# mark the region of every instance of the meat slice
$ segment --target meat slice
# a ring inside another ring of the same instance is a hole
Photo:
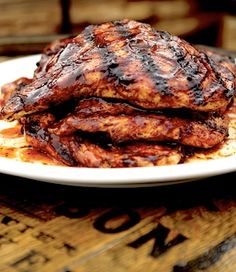
[[[173,117],[170,113],[165,115],[160,113],[152,113],[138,109],[123,103],[115,103],[107,102],[101,99],[95,99],[82,100],[78,105],[75,110],[59,122],[54,124],[48,131],[60,136],[71,135],[77,131],[81,131],[93,133],[98,132],[105,132],[114,143],[118,143],[132,141],[159,141],[176,142],[185,145],[204,148],[209,148],[221,142],[227,136],[228,130],[228,122],[227,118],[219,117],[215,117],[211,115],[204,116],[196,113],[191,116],[186,114],[184,117]]]
[[[132,167],[143,167],[152,166],[171,165],[180,163],[183,157],[183,153],[179,147],[174,147],[155,144],[147,143],[133,143],[129,145],[123,146],[114,146],[108,150],[104,149],[97,145],[87,141],[83,142],[76,141],[71,143],[71,147],[76,159],[81,166],[92,167],[109,168]]]
[[[182,149],[177,146],[171,146],[159,145],[155,143],[134,143],[121,146],[108,146],[105,148],[93,141],[86,140],[82,137],[74,135],[68,136],[58,136],[48,132],[47,127],[54,123],[55,119],[53,115],[48,113],[38,115],[36,114],[24,119],[24,128],[27,142],[32,146],[47,153],[47,154],[69,166],[92,167],[112,168],[119,167],[131,167],[154,166],[176,164],[182,160],[184,156]]]
[[[183,40],[164,32],[153,30],[149,25],[127,20],[123,20],[88,27],[76,37],[67,41],[64,46],[59,46],[60,50],[48,57],[41,70],[37,72],[32,82],[19,91],[15,92],[2,109],[1,114],[4,119],[17,119],[24,115],[45,110],[51,106],[74,98],[89,97],[93,96],[109,98],[118,98],[129,102],[134,105],[149,109],[178,108],[185,108],[202,111],[216,111],[227,106],[235,92],[234,82],[227,80],[232,73],[227,69],[227,76],[219,70],[215,71],[212,65],[214,61],[209,62],[209,58],[205,54]]]

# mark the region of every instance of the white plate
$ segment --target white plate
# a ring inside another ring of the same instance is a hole
[[[236,154],[225,158],[170,166],[135,168],[109,169],[79,168],[57,166],[53,166],[30,163],[0,157],[0,172],[3,173],[27,178],[37,180],[54,183],[70,185],[101,187],[135,187],[172,184],[194,180],[231,172],[236,171]],[[31,77],[35,68],[35,64],[39,59],[39,55],[11,60],[0,64],[0,86],[5,83],[12,81],[22,76]]]

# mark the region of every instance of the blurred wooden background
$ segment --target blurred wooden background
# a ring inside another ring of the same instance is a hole
[[[150,23],[156,28],[162,30],[166,30],[173,34],[180,36],[191,42],[220,47],[230,50],[236,50],[236,17],[233,13],[236,8],[236,2],[233,0],[217,1],[203,0],[150,0],[148,1],[140,0],[51,0],[0,0],[0,54],[4,55],[8,54],[31,53],[39,52],[45,44],[57,38],[67,35],[78,33],[87,25],[93,23],[98,23],[106,21],[119,19],[128,18]]]

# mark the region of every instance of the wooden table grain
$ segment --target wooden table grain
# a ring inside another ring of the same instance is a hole
[[[146,188],[112,189],[91,188],[66,186],[34,181],[8,175],[0,174],[0,272],[123,272],[127,271],[140,272],[236,272],[236,172],[228,174],[177,185]],[[2,56],[0,61],[9,58]]]
[[[164,187],[119,189],[107,189],[72,187],[33,181],[1,174],[0,177],[0,272],[89,272],[93,271],[114,272],[130,271],[169,272],[190,272],[205,271],[209,272],[236,271],[236,206],[235,173],[229,174],[184,184]]]

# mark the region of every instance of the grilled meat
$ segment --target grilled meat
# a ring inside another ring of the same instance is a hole
[[[53,42],[44,48],[43,52],[42,52],[40,60],[37,64],[37,68],[34,72],[34,77],[36,78],[40,78],[40,76],[43,76],[46,72],[47,74],[47,66],[50,66],[50,62],[53,58],[59,51],[64,49],[71,41],[73,39],[69,38],[64,38],[66,39],[57,40]]]
[[[149,25],[127,20],[87,27],[81,34],[65,43],[64,47],[61,43],[52,56],[47,56],[47,60],[42,62],[42,69],[39,68],[32,82],[20,90],[15,92],[2,109],[1,114],[4,119],[16,119],[24,115],[45,110],[52,106],[74,98],[89,97],[93,96],[109,98],[118,98],[147,109],[180,108],[186,108],[201,111],[217,111],[227,106],[235,92],[234,82],[228,79],[234,75],[229,71],[222,73],[220,69],[216,70],[213,59],[209,63],[209,59],[205,54],[181,39],[164,32],[155,31]]]
[[[221,142],[227,135],[228,122],[226,118],[209,116],[207,117],[195,114],[196,116],[182,118],[170,116],[158,113],[158,114],[151,113],[140,110],[123,103],[110,103],[100,99],[90,99],[81,101],[74,111],[67,116],[58,123],[54,124],[50,131],[55,134],[60,136],[71,135],[77,131],[81,131],[93,133],[98,132],[105,132],[113,142],[117,143],[140,140],[151,141],[158,141],[177,142],[185,145],[204,148],[209,148]]]
[[[233,58],[233,56],[228,56],[220,53],[212,48],[205,47],[203,46],[199,46],[199,50],[200,50],[203,52],[211,59],[217,64],[217,68],[215,65],[214,69],[222,69],[222,73],[224,73],[226,77],[229,76],[229,80],[235,80],[236,70],[236,54]],[[228,73],[226,76],[227,70],[230,70],[232,73],[233,74]],[[226,69],[223,70],[222,66],[226,68]],[[232,74],[234,75],[234,77],[232,77]]]
[[[22,77],[12,82],[6,84],[1,87],[0,105],[0,107],[1,109],[14,93],[22,91],[20,90],[32,81],[33,80],[28,78]]]
[[[102,148],[95,144],[88,142],[89,141],[81,142],[76,141],[71,143],[71,147],[76,158],[80,166],[93,167],[108,168],[131,167],[157,166],[178,164],[183,157],[183,153],[179,147],[171,147],[148,143],[132,143],[132,144],[120,147],[121,146],[114,146],[108,150]]]
[[[28,116],[27,118],[22,118],[20,122],[23,122],[26,140],[31,146],[48,154],[59,161],[67,165],[72,166],[76,166],[77,164],[69,148],[70,142],[75,140],[75,136],[61,137],[51,134],[47,131],[47,127],[55,122],[55,118],[52,114],[48,113],[44,113],[44,114]]]
[[[86,140],[82,137],[77,135],[67,136],[58,136],[49,132],[47,128],[55,122],[55,117],[51,114],[46,113],[41,115],[36,114],[24,119],[24,127],[27,141],[34,147],[45,152],[53,157],[67,165],[72,166],[99,167],[106,167],[110,168],[119,167],[127,167],[150,166],[176,164],[180,162],[183,157],[183,153],[180,147],[176,146],[169,146],[159,145],[155,143],[141,143],[143,142],[128,144],[121,146],[108,146],[104,148],[99,144]]]
[[[236,75],[236,67],[233,59],[204,48],[196,48],[181,39],[164,32],[154,30],[148,25],[126,20],[88,27],[76,37],[57,41],[45,48],[32,79],[22,78],[3,86],[1,93],[1,118],[11,120],[18,119],[24,130],[27,142],[32,146],[48,154],[68,166],[89,167],[131,167],[176,164],[184,161],[184,150],[200,148],[208,149],[223,141],[228,136],[228,118],[225,112],[235,93]]]
[[[214,51],[214,49],[210,49],[206,47],[202,46],[201,45],[200,50],[204,52],[208,58],[209,63],[210,63],[214,70],[221,74],[222,75],[224,75],[227,80],[233,82],[236,87],[236,59],[231,55],[230,57],[228,54],[228,56],[221,54],[218,52]],[[220,110],[222,113],[226,110],[228,105],[225,105],[227,106],[221,108]],[[228,71],[231,71],[231,73],[228,73]]]

